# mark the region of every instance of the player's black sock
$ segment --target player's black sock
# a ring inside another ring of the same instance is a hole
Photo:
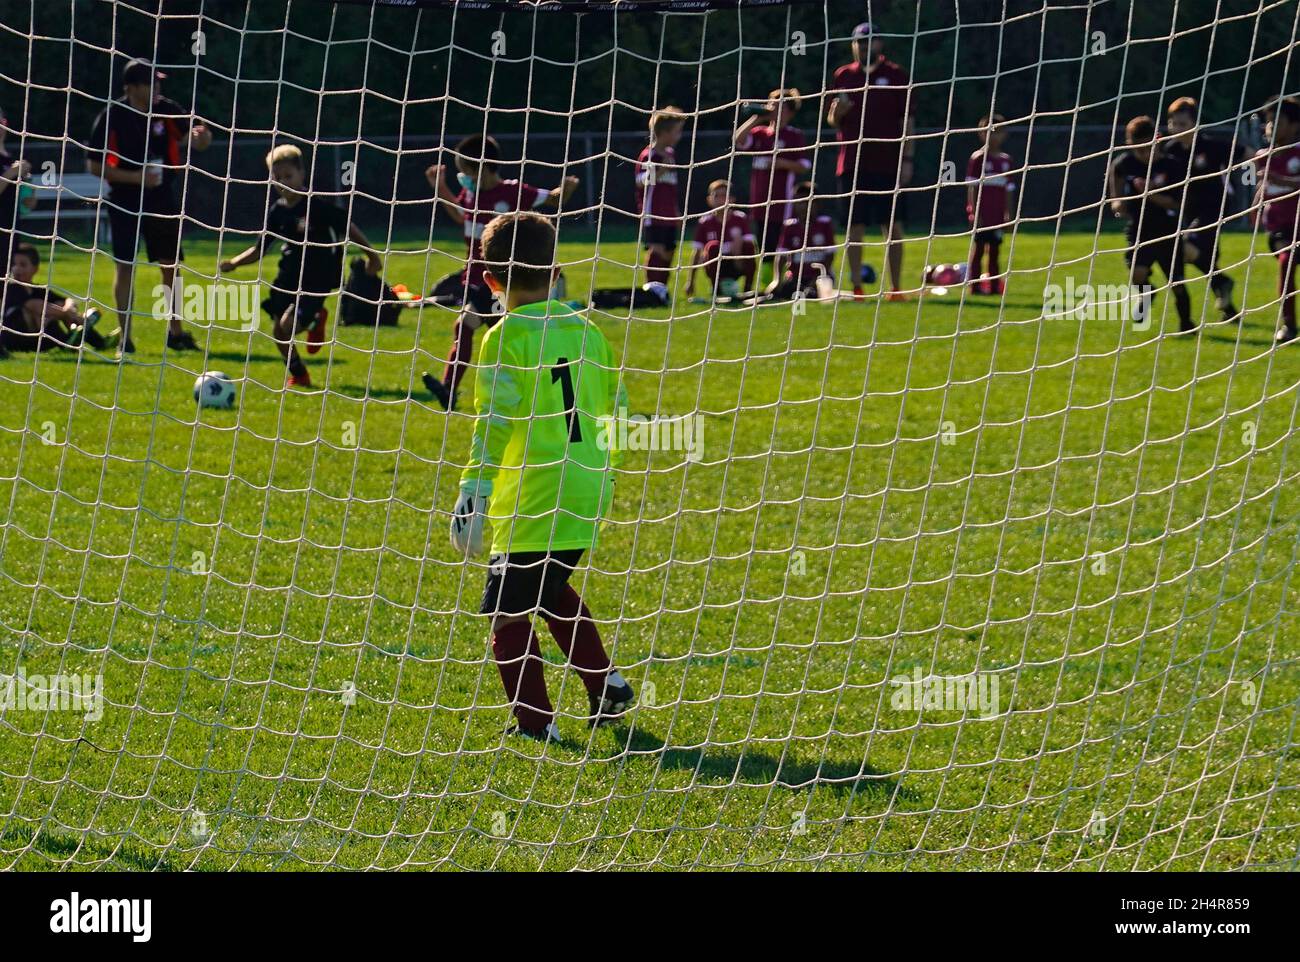
[[[472,358],[473,348],[474,329],[461,315],[455,322],[452,335],[453,343],[449,353],[442,381],[446,388],[449,399],[454,397],[458,390],[459,383]]]
[[[1191,308],[1190,297],[1183,284],[1179,283],[1173,286],[1172,292],[1180,324],[1180,330],[1190,330],[1195,327],[1191,318]]]
[[[1225,315],[1237,315],[1232,299],[1232,293],[1235,285],[1231,278],[1225,274],[1216,272],[1210,275],[1209,286],[1216,299],[1216,304]]]
[[[289,372],[295,377],[299,377],[306,373],[306,367],[297,354],[296,351],[292,351],[288,359],[287,364]]]
[[[980,277],[980,266],[983,260],[984,250],[985,246],[983,242],[975,242],[969,264],[967,280],[972,284],[978,281]]]

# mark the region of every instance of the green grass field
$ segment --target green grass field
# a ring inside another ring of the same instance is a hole
[[[207,356],[162,353],[161,321],[140,320],[135,360],[122,365],[65,352],[0,360],[0,673],[103,675],[106,705],[99,722],[70,711],[0,710],[0,868],[184,869],[738,867],[928,869],[1169,869],[1295,867],[1300,839],[1300,600],[1293,578],[1300,541],[1295,430],[1300,347],[1273,349],[1275,265],[1242,234],[1227,235],[1224,254],[1249,309],[1240,328],[1213,323],[1194,339],[1109,321],[1040,320],[1045,283],[1122,281],[1121,235],[1084,233],[1018,235],[1006,298],[933,298],[711,312],[695,305],[599,321],[622,358],[635,412],[706,415],[702,462],[687,463],[680,452],[628,453],[613,516],[581,585],[621,668],[647,699],[630,726],[587,732],[583,690],[542,631],[565,742],[547,747],[502,739],[509,718],[477,608],[484,568],[458,563],[445,531],[473,420],[434,408],[418,373],[440,369],[452,319],[445,311],[406,312],[398,329],[346,330],[311,365],[318,392],[285,392],[282,363],[266,333],[194,328]],[[996,678],[998,712],[896,707],[898,675]],[[66,290],[111,299],[111,264],[60,248],[50,280]],[[242,379],[235,410],[195,412],[192,380],[211,367]],[[446,255],[390,254],[387,279],[415,287],[452,269]],[[600,286],[630,283],[631,244],[607,245],[595,276]],[[964,240],[911,243],[907,269],[964,258]],[[189,266],[211,275],[216,245],[195,242]],[[1201,279],[1191,284],[1195,312],[1214,321]],[[567,272],[571,294],[590,288],[591,266]],[[1164,330],[1177,329],[1170,301],[1159,296]],[[565,260],[590,257],[590,245],[571,243]],[[140,271],[140,305],[157,273]]]

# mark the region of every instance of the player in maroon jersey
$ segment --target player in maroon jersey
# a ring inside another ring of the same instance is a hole
[[[761,250],[764,260],[775,252],[784,222],[792,215],[792,200],[796,184],[807,177],[812,168],[806,137],[801,130],[791,125],[801,106],[801,96],[796,88],[772,90],[762,112],[749,117],[734,133],[733,142],[738,151],[752,157],[749,200],[755,221],[760,225]]]
[[[654,112],[649,120],[650,142],[639,154],[635,167],[636,198],[640,229],[641,243],[647,250],[646,276],[648,282],[666,285],[681,225],[681,213],[678,189],[678,171],[674,150],[683,133],[686,117],[678,108],[669,106]]]
[[[817,281],[820,276],[828,276],[834,282],[833,266],[836,241],[834,220],[829,215],[819,212],[815,196],[815,185],[808,180],[796,186],[792,203],[792,216],[784,222],[777,246],[776,263],[777,276],[766,292],[772,299],[788,299],[801,292],[807,297],[819,296]]]
[[[910,79],[905,70],[884,56],[882,39],[875,35],[871,23],[861,23],[852,33],[854,61],[837,69],[830,84],[827,122],[835,128],[841,145],[837,165],[841,193],[847,196],[848,247],[847,256],[855,296],[861,296],[862,247],[866,227],[879,225],[885,238],[891,300],[902,300],[904,191],[913,177],[914,126],[909,107]]]
[[[716,296],[720,294],[719,286],[732,287],[727,282],[736,281],[735,289],[721,292],[730,297],[753,288],[756,274],[756,240],[751,220],[745,212],[735,207],[735,201],[728,180],[715,180],[709,186],[708,200],[711,210],[699,219],[693,241],[694,257],[686,289],[687,297],[694,296],[697,271],[704,269]]]
[[[1255,158],[1258,186],[1252,209],[1256,217],[1261,204],[1263,221],[1271,250],[1277,258],[1279,266],[1279,291],[1283,324],[1277,330],[1275,340],[1281,344],[1297,338],[1296,299],[1296,260],[1300,247],[1297,243],[1297,228],[1300,221],[1300,142],[1300,100],[1287,96],[1263,109],[1267,120],[1265,135],[1268,146],[1259,150]]]
[[[1004,229],[1010,218],[1011,202],[1016,186],[1010,175],[1013,165],[1011,157],[1001,150],[1006,134],[1004,117],[998,114],[981,118],[979,135],[984,144],[970,156],[967,169],[967,216],[974,229],[972,250],[967,277],[972,292],[980,294],[1004,293],[1005,285],[1000,273],[999,254]],[[987,254],[987,273],[980,274]]]
[[[557,208],[572,195],[579,182],[577,177],[567,176],[555,190],[539,189],[519,180],[501,178],[498,172],[501,150],[495,139],[489,136],[473,135],[463,140],[454,148],[460,193],[452,194],[447,184],[444,165],[436,164],[426,169],[426,178],[435,191],[438,201],[454,222],[462,225],[466,247],[466,265],[459,277],[458,299],[462,309],[453,327],[452,343],[442,381],[427,373],[422,374],[423,382],[445,410],[454,410],[460,382],[472,358],[474,333],[480,326],[493,324],[499,315],[494,298],[484,282],[480,239],[488,223],[501,213]]]

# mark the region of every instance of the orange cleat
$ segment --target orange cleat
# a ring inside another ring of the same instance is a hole
[[[328,309],[322,306],[317,313],[313,327],[308,331],[306,349],[309,354],[317,354],[321,349],[325,336],[328,318]]]
[[[865,293],[861,285],[854,285],[852,293],[853,299],[857,300],[861,300],[865,298]]]
[[[886,296],[886,300],[892,302],[906,302],[909,298],[905,293],[897,289],[893,289]]]
[[[286,381],[286,386],[290,388],[311,388],[312,384],[309,373],[305,370],[299,375],[289,374]]]

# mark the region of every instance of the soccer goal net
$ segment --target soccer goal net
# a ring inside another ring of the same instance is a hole
[[[532,4],[5,0],[0,25],[0,237],[5,259],[0,377],[0,868],[235,869],[613,868],[1164,869],[1296,868],[1300,843],[1296,425],[1300,366],[1292,299],[1300,135],[1295,4],[654,2]]]

